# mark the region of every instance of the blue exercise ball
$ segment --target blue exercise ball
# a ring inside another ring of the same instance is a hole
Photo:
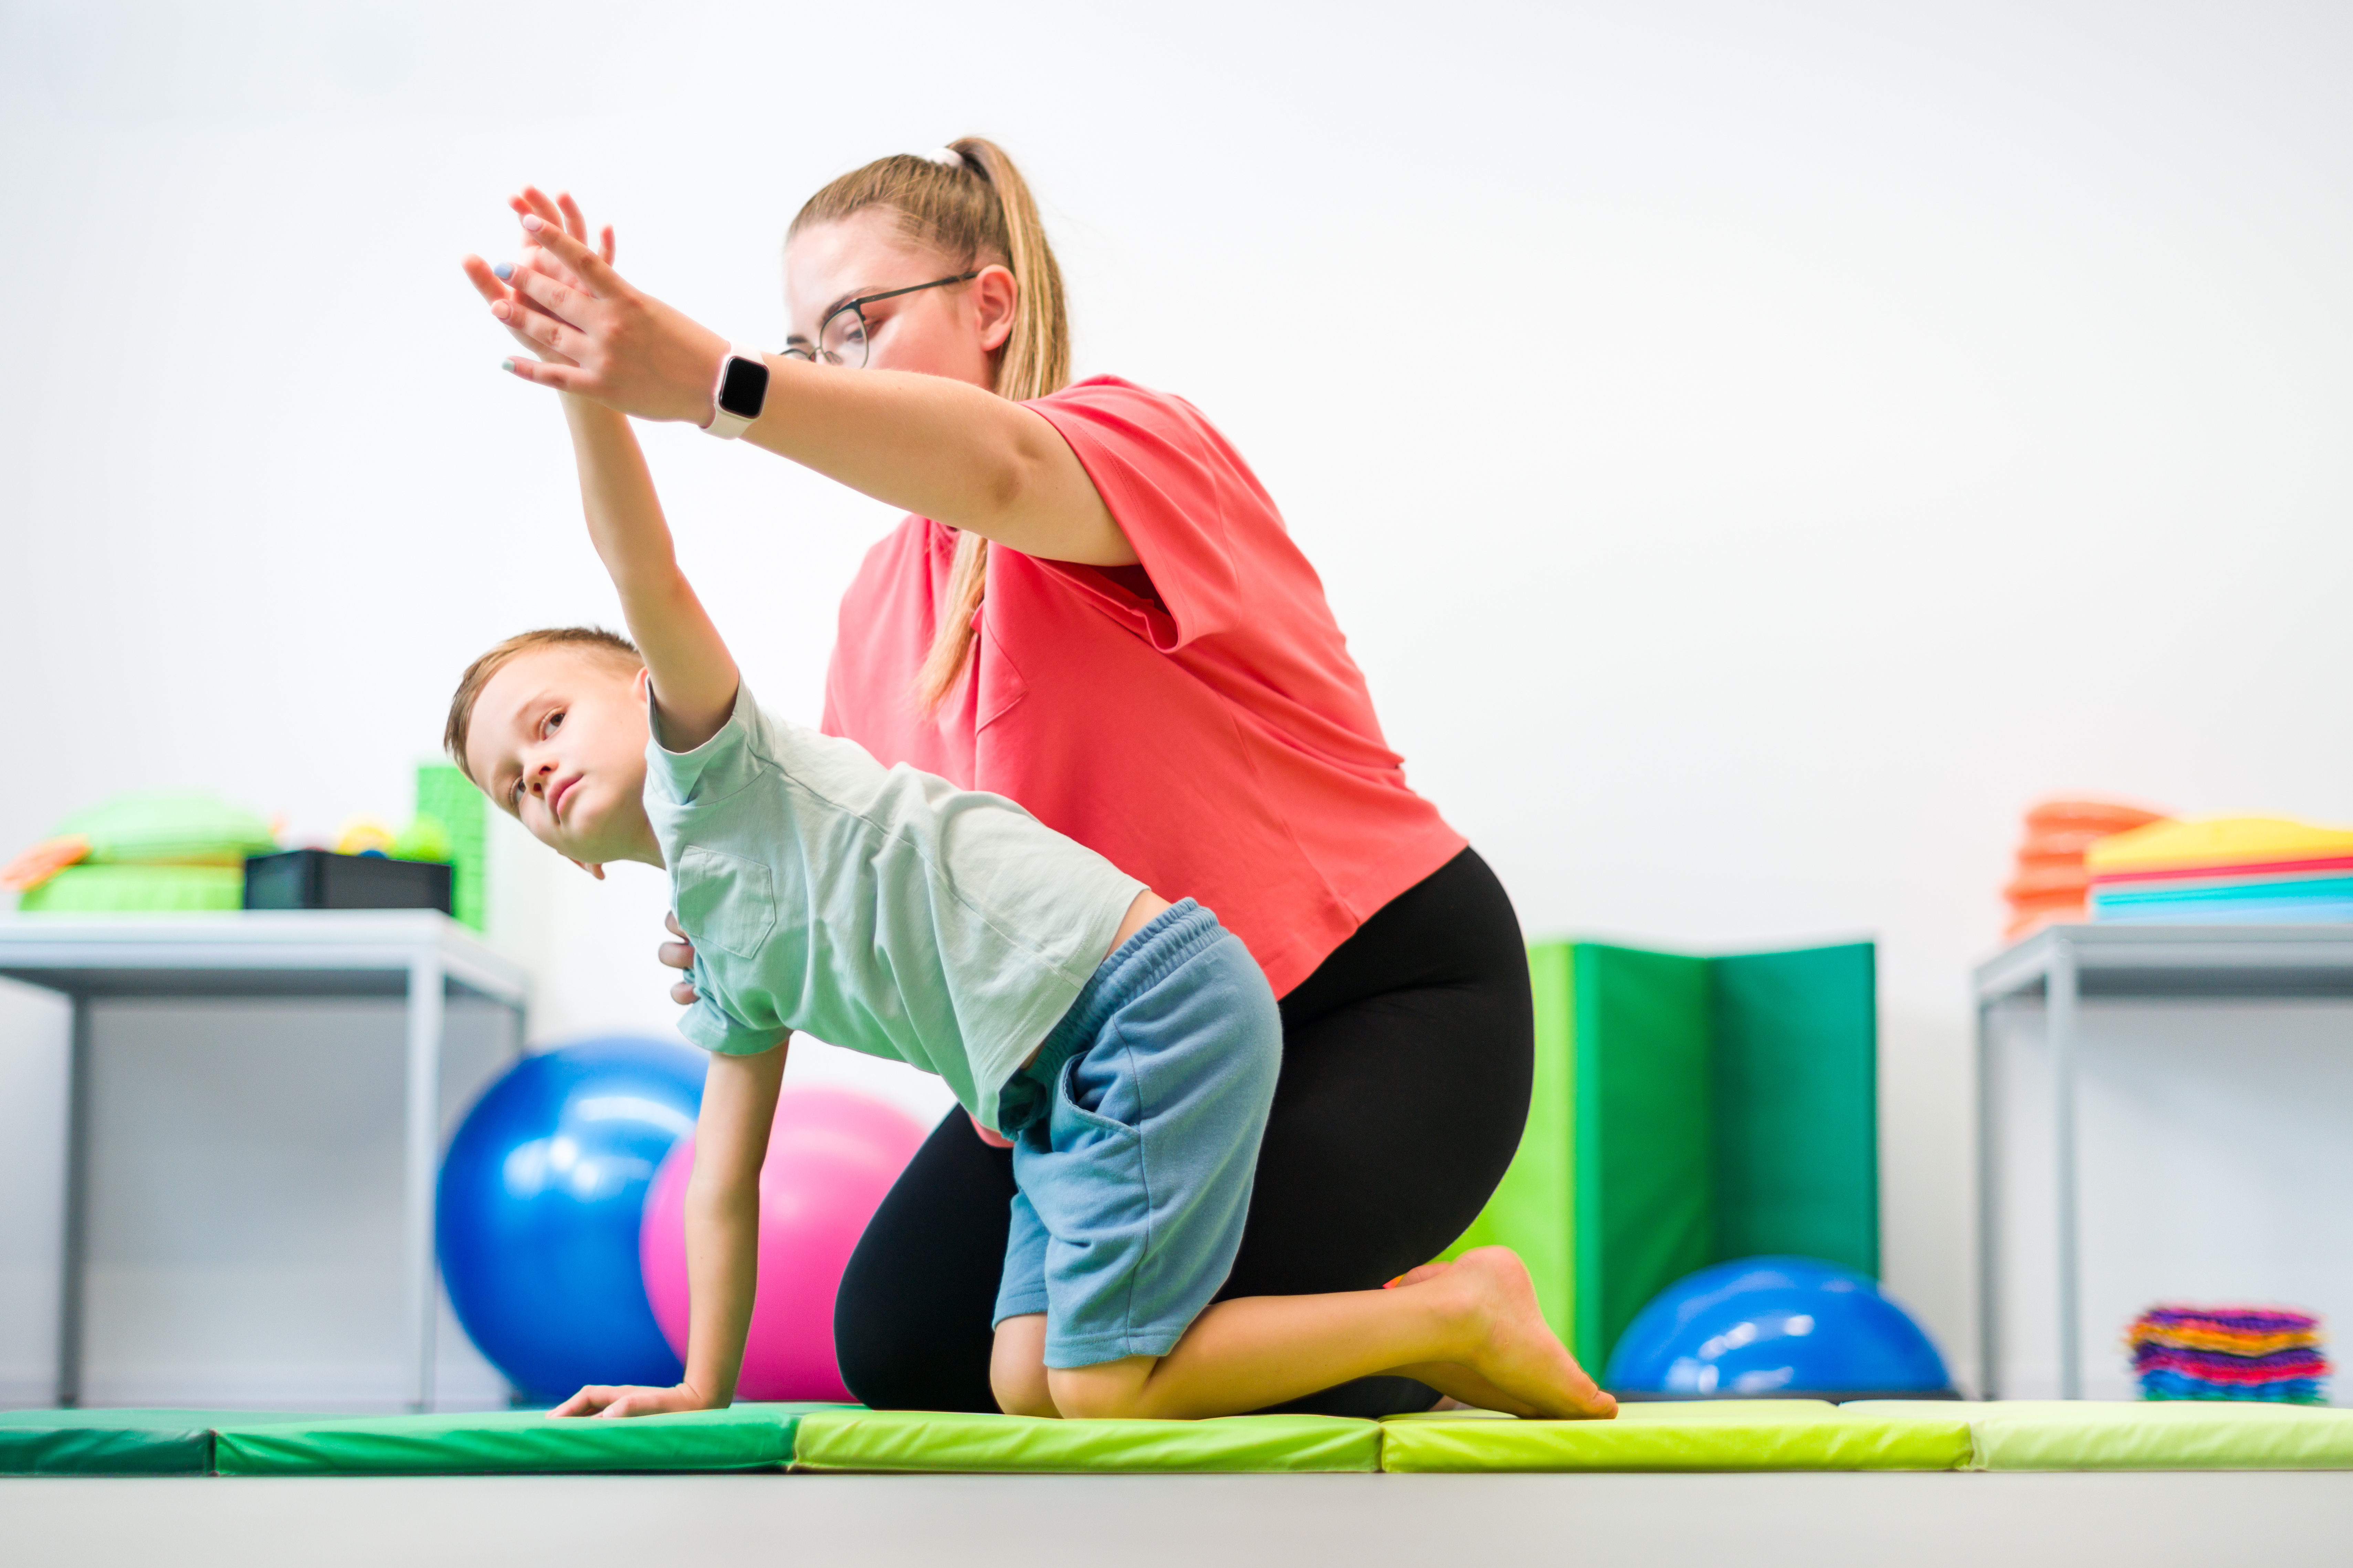
[[[485,1091],[465,1117],[442,1163],[438,1189],[437,1249],[455,1314],[478,1348],[532,1402],[559,1401],[588,1383],[670,1384],[683,1373],[653,1314],[639,1271],[639,1231],[648,1188],[670,1146],[694,1129],[707,1060],[702,1052],[674,1042],[618,1037],[594,1040],[524,1058]]]
[[[1922,1328],[1867,1276],[1816,1259],[1795,1257],[1757,1257],[1715,1265],[1681,1279],[1653,1298],[1630,1321],[1608,1361],[1604,1384],[1620,1394],[1696,1397],[1729,1397],[1818,1394],[1837,1396],[1944,1394],[1950,1387],[1942,1358]]]

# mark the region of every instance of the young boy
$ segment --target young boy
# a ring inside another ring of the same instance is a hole
[[[1530,1416],[1609,1415],[1614,1409],[1546,1326],[1518,1258],[1498,1247],[1413,1271],[1391,1289],[1212,1302],[1237,1255],[1281,1054],[1280,1016],[1265,980],[1244,946],[1189,899],[1174,905],[1002,797],[968,791],[761,712],[678,564],[649,475],[626,417],[567,395],[590,536],[617,590],[634,642],[588,628],[527,633],[498,645],[467,669],[453,701],[445,742],[467,775],[543,841],[595,875],[622,858],[669,868],[676,916],[694,947],[697,1001],[681,1029],[712,1054],[687,1208],[691,1314],[684,1383],[671,1389],[584,1388],[555,1413],[617,1415],[725,1405],[733,1396],[754,1286],[758,1176],[792,1031],[937,1072],[979,1123],[1011,1139],[1018,1193],[998,1302],[992,1384],[1006,1411],[1039,1415],[1187,1417],[1244,1413],[1376,1373],[1414,1376],[1463,1401]]]

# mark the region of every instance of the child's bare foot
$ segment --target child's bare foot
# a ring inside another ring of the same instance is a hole
[[[1520,1415],[1554,1418],[1609,1418],[1616,1414],[1616,1400],[1595,1384],[1544,1321],[1526,1268],[1508,1247],[1492,1247],[1473,1249],[1451,1264],[1424,1265],[1397,1281],[1399,1287],[1441,1283],[1465,1293],[1462,1304],[1475,1342],[1460,1363],[1414,1368],[1411,1373],[1454,1399]]]

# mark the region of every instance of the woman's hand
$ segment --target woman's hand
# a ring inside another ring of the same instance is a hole
[[[684,1383],[669,1387],[658,1388],[632,1385],[587,1385],[548,1413],[553,1417],[593,1416],[617,1418],[717,1407]]]
[[[661,943],[658,948],[658,958],[663,964],[683,971],[691,971],[696,956],[691,941],[679,923],[674,912],[666,912],[665,926],[680,940]],[[670,990],[670,999],[681,1005],[692,1005],[700,997],[690,978],[673,984]]]
[[[547,270],[569,279],[569,271],[548,259],[543,246],[527,242],[514,266],[499,268],[470,254],[460,263],[469,279],[521,344],[550,363],[571,363],[554,358],[554,351],[527,337],[520,328],[521,316],[540,310],[538,307],[511,287],[508,279],[518,269]],[[533,186],[508,200],[518,216],[533,215],[544,223],[560,225],[564,231],[585,244],[588,234],[584,216],[570,193],[563,193],[552,201]],[[599,237],[598,253],[608,265],[615,256],[615,230],[607,225]]]
[[[709,425],[713,415],[712,393],[728,341],[628,284],[612,268],[607,257],[588,247],[559,204],[550,212],[544,196],[531,187],[516,204],[532,256],[529,265],[518,265],[495,296],[484,284],[496,276],[470,258],[467,269],[496,317],[540,356],[538,363],[512,359],[507,367],[521,379],[585,397],[635,417]]]

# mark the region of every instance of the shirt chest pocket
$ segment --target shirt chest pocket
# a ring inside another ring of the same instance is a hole
[[[689,847],[681,853],[675,875],[675,897],[679,920],[698,949],[708,947],[739,957],[754,957],[776,925],[776,910],[773,872],[767,864],[703,847]]]

